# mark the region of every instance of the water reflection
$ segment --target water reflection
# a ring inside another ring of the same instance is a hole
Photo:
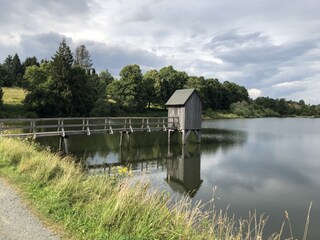
[[[298,238],[302,237],[308,206],[313,201],[310,224],[309,239],[320,239],[320,234],[317,230],[320,223],[320,147],[320,119],[240,119],[236,120],[227,120],[207,121],[203,122],[202,141],[200,146],[195,143],[195,138],[191,136],[191,143],[182,148],[179,135],[174,135],[173,144],[168,146],[166,133],[136,133],[124,137],[122,147],[119,143],[120,139],[119,134],[111,135],[73,136],[69,138],[69,151],[80,159],[84,159],[89,166],[99,166],[130,165],[137,178],[141,172],[146,173],[150,177],[152,186],[159,186],[172,194],[188,192],[194,201],[199,200],[206,202],[211,199],[213,186],[218,186],[215,205],[217,209],[225,209],[229,206],[229,212],[237,217],[247,217],[249,210],[257,209],[259,214],[265,212],[270,216],[265,233],[268,235],[279,230],[285,218],[284,211],[289,212],[294,235]],[[54,149],[58,148],[59,138],[37,139]],[[285,226],[284,233],[289,231]]]
[[[180,135],[176,133],[173,138],[173,143],[167,145],[167,135],[163,132],[124,134],[121,141],[120,134],[111,135],[71,136],[68,139],[68,146],[69,152],[84,162],[90,173],[95,172],[111,173],[112,166],[128,166],[134,173],[141,172],[156,173],[161,174],[160,181],[164,181],[172,192],[183,193],[188,193],[191,198],[195,196],[203,181],[201,178],[201,154],[209,153],[213,154],[220,149],[226,151],[231,147],[244,144],[246,140],[246,132],[215,129],[203,129],[202,134],[202,145],[197,144],[195,136],[191,135],[189,144],[185,145],[181,144]],[[40,138],[36,140],[42,144],[51,146],[54,150],[58,150],[61,143],[61,139],[52,137],[50,138]],[[153,185],[160,185],[157,181]]]
[[[174,158],[167,161],[166,162],[167,173],[166,180],[168,184],[174,191],[182,193],[188,193],[192,198],[200,187],[202,182],[201,178],[200,167],[200,144],[188,145],[190,146],[181,145],[182,151],[181,149],[181,154]],[[169,152],[171,156],[170,148],[169,144]]]

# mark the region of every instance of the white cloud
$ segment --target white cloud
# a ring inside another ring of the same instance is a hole
[[[253,89],[249,89],[248,91],[250,98],[255,99],[261,96],[262,94],[261,90],[252,88]]]

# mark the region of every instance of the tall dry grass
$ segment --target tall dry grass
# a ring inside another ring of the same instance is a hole
[[[216,210],[214,206],[214,201],[210,202],[210,210],[204,211],[206,204],[198,203],[193,205],[187,196],[173,203],[169,195],[158,190],[150,191],[148,184],[144,182],[132,183],[129,176],[109,176],[101,175],[87,176],[81,169],[70,157],[61,157],[25,140],[8,139],[2,138],[0,142],[0,173],[10,178],[26,191],[28,197],[40,212],[61,227],[66,230],[66,238],[79,239],[199,239],[231,239],[238,240],[281,239],[282,229],[268,238],[262,236],[268,217],[264,215],[259,215],[255,212],[249,214],[248,218],[238,220],[228,214],[228,211]]]

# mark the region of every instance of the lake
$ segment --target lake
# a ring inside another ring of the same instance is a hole
[[[294,238],[302,239],[309,203],[313,202],[310,219],[309,239],[320,239],[320,173],[320,119],[298,118],[264,118],[256,119],[214,120],[203,121],[202,141],[201,145],[196,144],[194,138],[185,146],[181,146],[180,135],[176,134],[171,145],[167,145],[167,136],[165,132],[147,133],[134,133],[130,135],[124,135],[120,146],[120,134],[109,135],[75,136],[68,137],[70,153],[83,160],[89,168],[96,166],[102,166],[102,168],[89,170],[89,174],[95,173],[108,174],[112,166],[130,166],[135,178],[146,178],[151,182],[151,186],[160,188],[172,194],[179,195],[188,192],[193,201],[201,200],[205,202],[211,200],[215,186],[215,207],[223,209],[229,207],[228,211],[230,215],[235,214],[236,218],[247,217],[250,210],[268,214],[269,218],[265,231],[266,235],[280,230],[282,222],[286,221],[285,211],[289,212]],[[59,138],[39,138],[37,141],[56,150],[59,144]],[[288,223],[283,231],[288,234]]]

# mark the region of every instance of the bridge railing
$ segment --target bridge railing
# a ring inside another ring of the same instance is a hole
[[[89,117],[87,118],[52,118],[22,119],[0,119],[0,136],[11,137],[26,137],[31,136],[33,137],[58,136],[77,135],[82,134],[90,135],[94,133],[108,133],[112,134],[116,132],[123,132],[130,133],[139,131],[140,132],[163,131],[179,129],[179,117],[98,117]]]

